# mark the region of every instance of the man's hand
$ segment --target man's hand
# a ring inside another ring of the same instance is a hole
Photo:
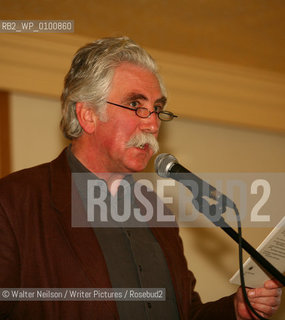
[[[281,296],[282,292],[281,285],[277,281],[271,280],[265,281],[264,287],[260,288],[252,289],[246,289],[247,291],[248,298],[251,304],[255,311],[265,318],[270,318],[278,309],[280,305],[281,301]],[[244,300],[242,292],[241,287],[240,286],[235,297],[235,310],[237,319],[240,320],[258,319],[249,309]]]

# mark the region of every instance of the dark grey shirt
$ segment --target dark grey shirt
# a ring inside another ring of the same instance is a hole
[[[151,319],[169,319],[174,320],[180,318],[177,307],[174,289],[168,267],[162,249],[151,231],[148,227],[131,228],[127,227],[120,223],[116,227],[108,228],[93,228],[102,250],[106,263],[111,282],[113,288],[166,288],[166,301],[116,301],[120,319],[140,320]],[[73,154],[69,147],[67,150],[67,157],[72,173],[91,173]],[[123,202],[123,195],[118,194],[118,210],[120,211],[124,207]],[[106,203],[109,203],[112,196],[107,190]],[[82,199],[87,194],[79,190]],[[134,198],[132,197],[131,206],[134,206]],[[132,184],[132,179],[129,175],[128,180]],[[100,179],[92,174],[93,179]],[[120,187],[118,192],[120,194]]]

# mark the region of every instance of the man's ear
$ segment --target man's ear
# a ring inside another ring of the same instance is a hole
[[[97,118],[95,114],[94,109],[83,102],[77,102],[76,105],[76,112],[77,118],[82,128],[87,134],[91,134],[94,132],[96,125]]]

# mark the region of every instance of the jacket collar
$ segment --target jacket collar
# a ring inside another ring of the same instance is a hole
[[[66,155],[66,147],[58,157],[50,163],[50,176],[51,196],[54,206],[58,211],[63,212],[71,208],[71,172],[68,165]]]

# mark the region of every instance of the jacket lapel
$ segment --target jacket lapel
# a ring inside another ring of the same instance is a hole
[[[67,161],[65,149],[56,160],[51,162],[50,167],[50,183],[53,206],[59,214],[58,215],[58,220],[64,232],[66,239],[69,243],[72,251],[79,261],[90,283],[90,288],[111,288],[111,284],[105,260],[101,249],[92,227],[72,227],[71,206],[72,201],[71,188],[71,172]],[[102,301],[106,306],[110,310],[117,316],[116,302],[115,301]],[[81,202],[78,196],[76,203],[80,204]],[[81,206],[81,212],[84,214],[83,206]]]

